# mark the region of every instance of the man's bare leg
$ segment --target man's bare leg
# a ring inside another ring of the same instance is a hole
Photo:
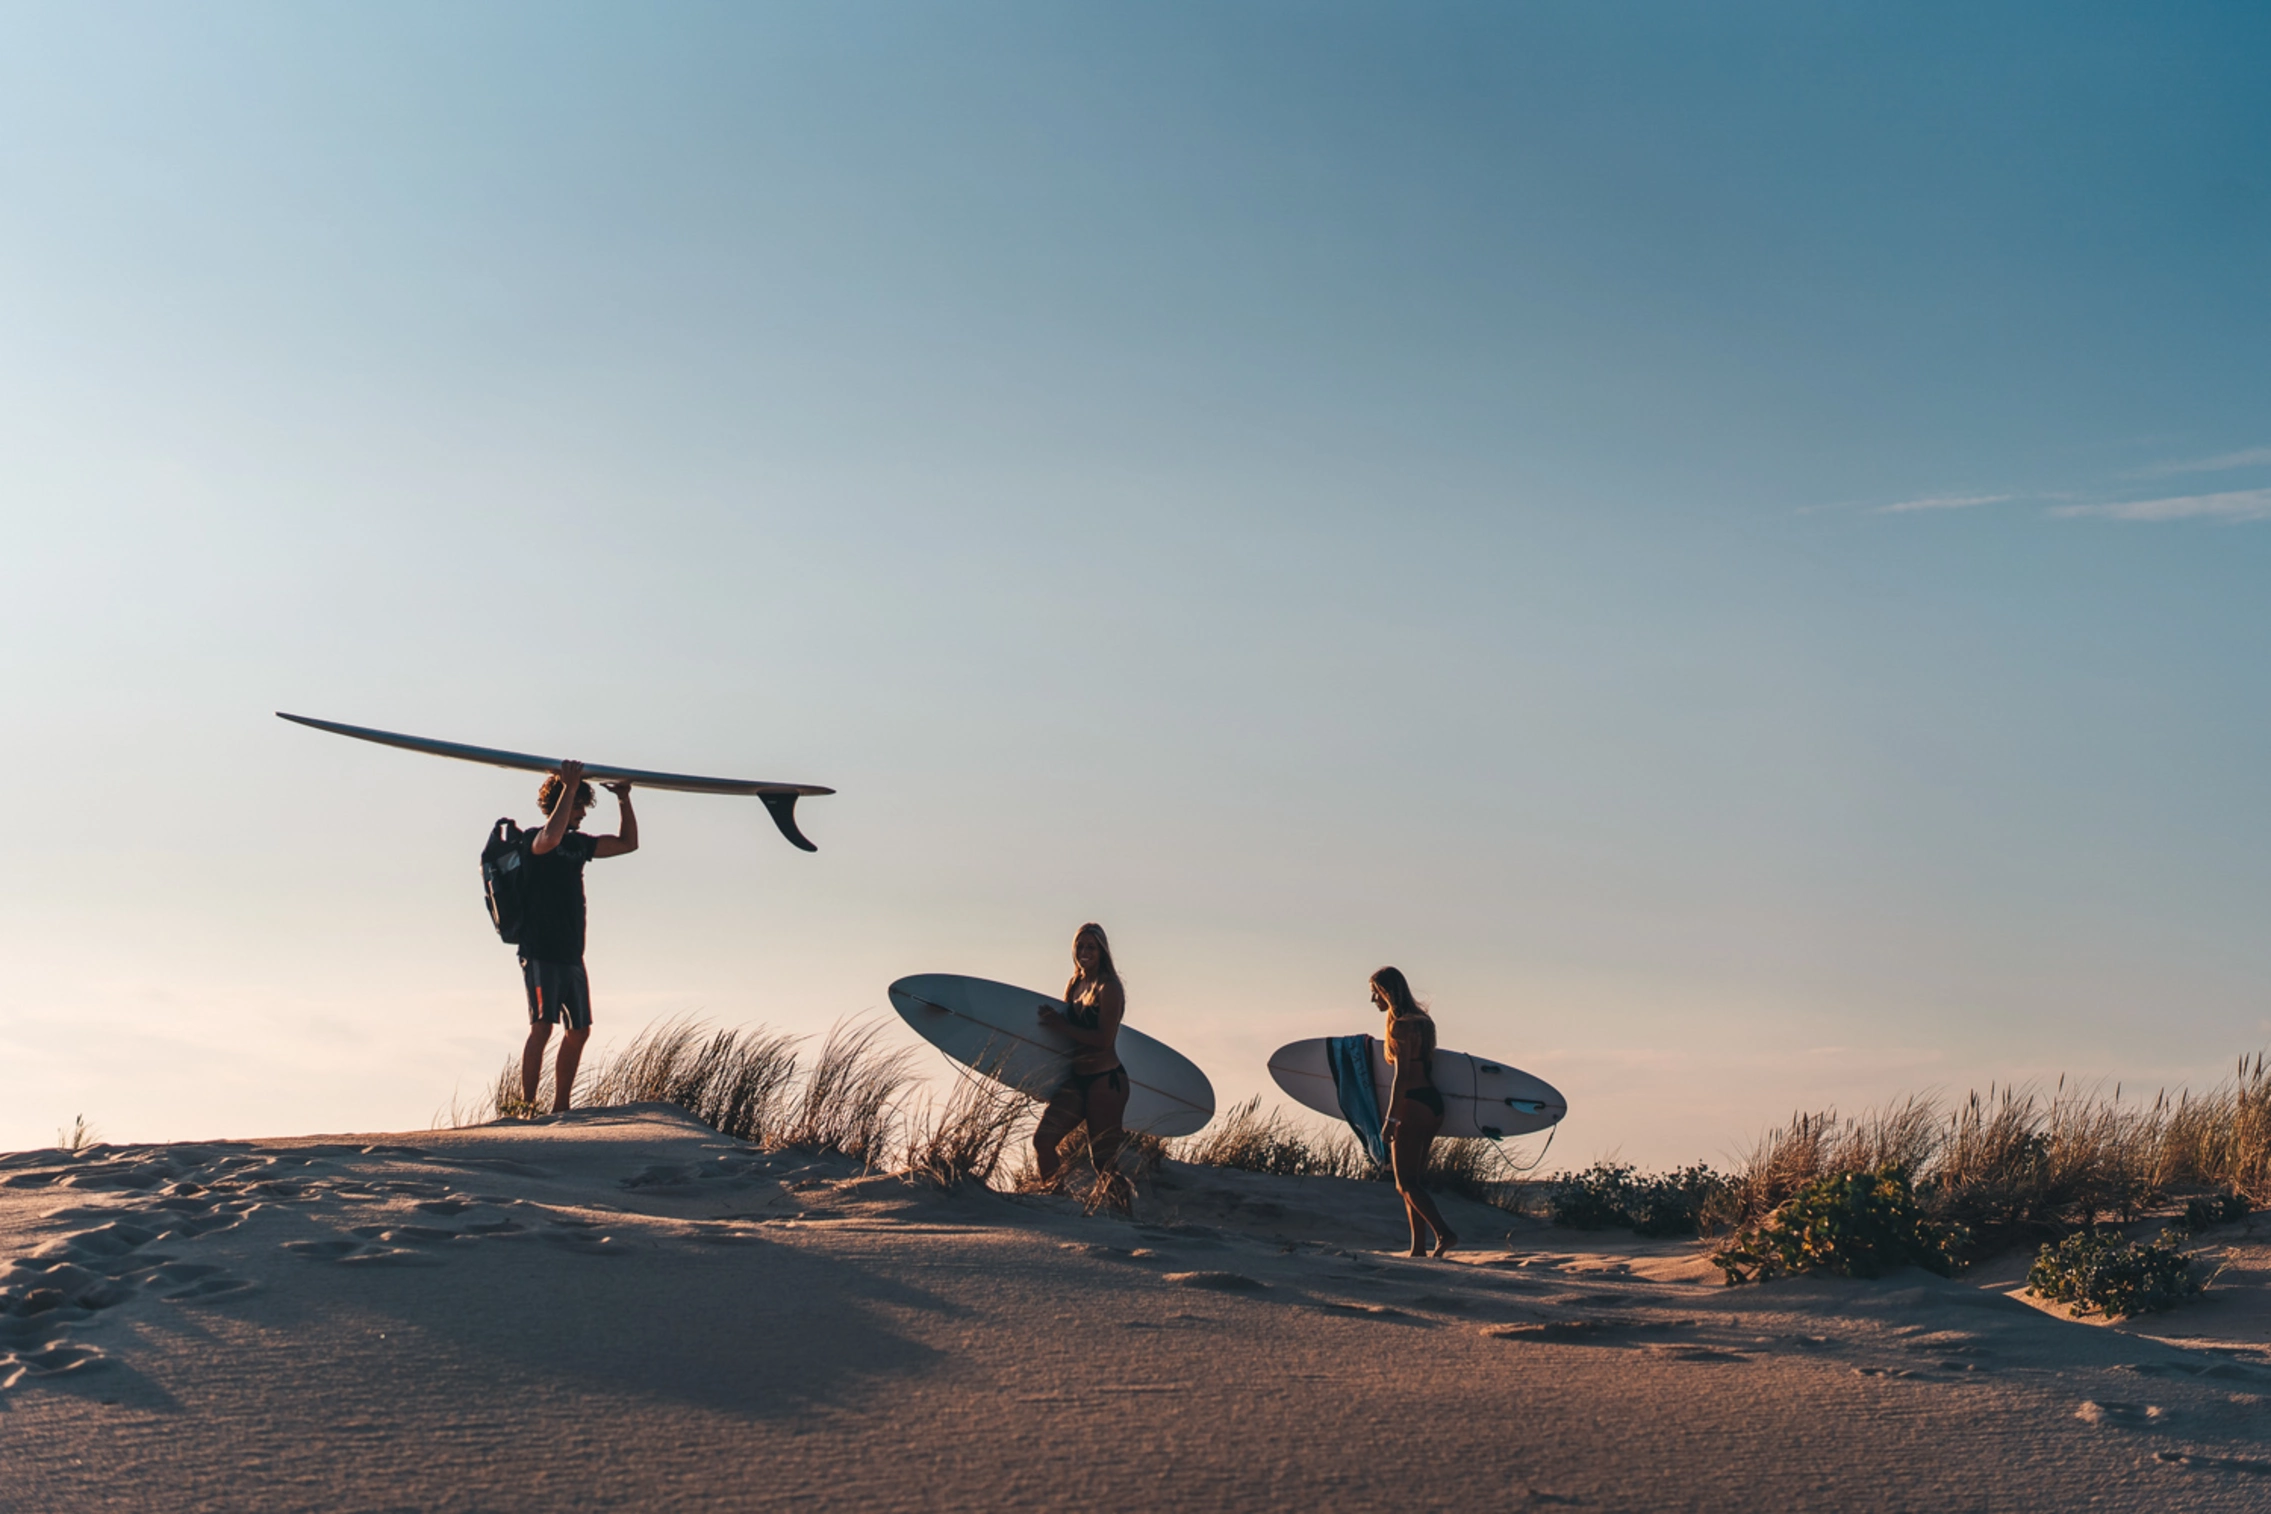
[[[553,1028],[550,1022],[538,1021],[531,1025],[524,1047],[522,1063],[523,1103],[534,1105],[540,1084],[543,1056]]]
[[[589,1029],[570,1028],[565,1031],[555,1065],[555,1097],[553,1113],[563,1113],[569,1109],[571,1092],[577,1073],[583,1049],[591,1034]]]

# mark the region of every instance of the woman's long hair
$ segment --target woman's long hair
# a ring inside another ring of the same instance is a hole
[[[1416,1000],[1404,974],[1395,966],[1387,966],[1375,971],[1369,982],[1385,994],[1389,1002],[1391,1019],[1425,1015],[1426,1011]]]
[[[1092,934],[1100,948],[1094,982],[1125,990],[1114,964],[1107,935],[1099,924],[1088,922],[1075,933],[1074,944],[1076,948],[1081,936]],[[1079,966],[1076,952],[1076,970],[1067,985],[1064,997],[1067,1003],[1077,1002],[1074,997],[1083,980],[1083,971]]]

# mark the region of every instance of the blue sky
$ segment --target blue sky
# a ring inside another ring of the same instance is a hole
[[[0,867],[0,1146],[35,1145],[78,1112],[122,1139],[414,1127],[489,1078],[519,1034],[518,975],[476,908],[471,858],[491,817],[533,809],[521,778],[355,746],[277,723],[271,709],[616,761],[831,783],[792,854],[751,806],[655,794],[640,856],[594,868],[592,968],[603,1039],[672,1013],[815,1032],[923,969],[1054,983],[1080,920],[1111,926],[1138,1022],[1246,1094],[1281,1041],[1365,1025],[1364,974],[1395,961],[1434,999],[1447,1044],[1513,1060],[1561,1083],[1575,1107],[1555,1157],[1717,1158],[1790,1109],[2057,1074],[2202,1084],[2271,1038],[2271,713],[2271,110],[2260,87],[2271,22],[2259,8],[1523,6],[0,8],[0,657],[17,800]]]

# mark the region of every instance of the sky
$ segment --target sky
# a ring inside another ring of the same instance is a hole
[[[527,776],[374,748],[280,723],[273,711],[632,765],[832,785],[799,811],[817,854],[791,851],[750,802],[648,793],[639,854],[589,869],[598,1046],[674,1016],[808,1034],[889,1011],[885,985],[918,970],[1059,986],[1081,921],[1109,927],[1136,1024],[1199,1060],[1225,1102],[1263,1091],[1276,1045],[1373,1026],[1366,975],[1403,966],[1454,1046],[1546,1076],[1572,1104],[1546,1163],[1725,1161],[1789,1113],[2030,1080],[2208,1087],[2271,1037],[2271,287],[2271,13],[2256,5],[1582,4],[0,6],[0,716],[12,802],[0,838],[0,1149],[45,1145],[78,1115],[116,1141],[419,1129],[489,1087],[525,1023],[517,968],[479,906],[476,855],[494,817],[535,815]]]

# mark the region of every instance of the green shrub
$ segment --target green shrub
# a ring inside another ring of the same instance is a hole
[[[1554,1223],[1576,1229],[1628,1228],[1646,1237],[1697,1235],[1703,1207],[1727,1189],[1727,1180],[1702,1163],[1666,1174],[1641,1174],[1629,1164],[1602,1161],[1580,1173],[1560,1173],[1545,1182],[1545,1204]]]
[[[1629,1227],[1629,1205],[1637,1171],[1629,1165],[1604,1161],[1580,1173],[1559,1173],[1545,1181],[1545,1202],[1552,1222],[1581,1231]]]
[[[2187,1235],[2242,1219],[2250,1212],[2251,1206],[2247,1198],[2235,1192],[2196,1196],[2188,1200],[2182,1219],[2174,1228]]]
[[[1740,1228],[1711,1260],[1722,1269],[1730,1286],[1808,1272],[1867,1278],[1913,1264],[1946,1275],[1954,1271],[1967,1237],[1959,1227],[1935,1225],[1922,1217],[1908,1176],[1902,1168],[1889,1163],[1872,1171],[1827,1175],[1809,1183],[1762,1219]]]
[[[2208,1280],[2198,1273],[2193,1258],[2173,1244],[2167,1235],[2152,1243],[2137,1243],[2112,1230],[2076,1233],[2054,1246],[2045,1243],[2028,1273],[2027,1292],[2072,1306],[2079,1315],[2102,1312],[2113,1319],[2165,1309],[2205,1290]]]

